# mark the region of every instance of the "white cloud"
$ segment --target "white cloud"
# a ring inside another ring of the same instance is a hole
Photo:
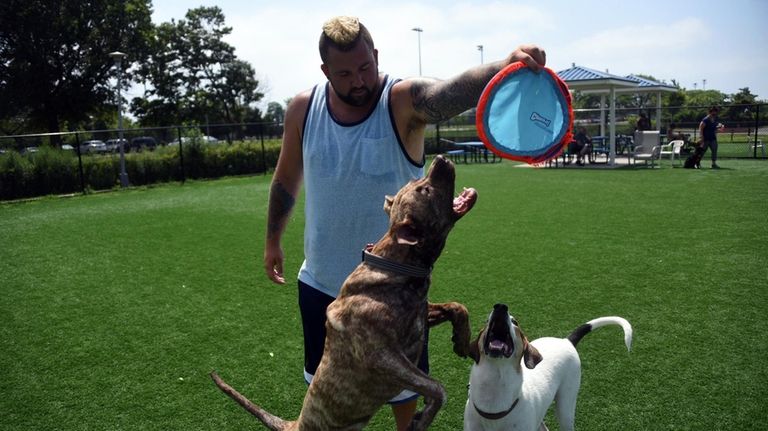
[[[633,69],[629,70],[616,71],[617,74],[642,73],[642,69],[650,64],[674,64],[677,59],[685,58],[687,62],[691,60],[691,54],[697,44],[705,44],[710,39],[710,34],[703,22],[695,18],[689,18],[678,21],[664,24],[625,26],[603,30],[577,39],[568,45],[568,54],[581,65],[596,68],[603,68],[618,64],[622,64],[622,69]]]
[[[382,70],[401,78],[418,75],[417,34],[410,29],[421,26],[422,67],[424,75],[447,78],[481,61],[477,45],[483,44],[485,62],[501,59],[521,43],[536,43],[546,48],[549,66],[556,71],[568,68],[573,63],[621,75],[640,72],[668,82],[674,79],[687,89],[707,78],[707,87],[730,93],[745,85],[764,98],[768,93],[763,72],[768,65],[767,34],[763,29],[764,3],[737,0],[735,5],[710,14],[694,0],[675,2],[652,0],[642,6],[620,2],[554,0],[545,2],[530,0],[500,1],[390,0],[327,1],[198,0],[198,4],[220,4],[234,33],[226,40],[236,47],[236,54],[253,65],[261,82],[270,89],[264,101],[281,101],[323,80],[316,46],[322,23],[331,16],[342,14],[359,16],[370,29],[377,45]],[[164,0],[157,3],[155,21],[182,17],[188,8],[196,6],[180,0]]]

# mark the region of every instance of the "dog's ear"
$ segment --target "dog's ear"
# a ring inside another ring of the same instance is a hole
[[[527,337],[524,335],[522,335],[523,341],[523,348],[524,352],[523,357],[525,365],[528,369],[534,369],[543,359],[541,353],[533,346],[529,343]]]
[[[386,214],[390,215],[390,211],[394,202],[394,198],[393,196],[385,195],[385,199],[384,203],[383,208]]]

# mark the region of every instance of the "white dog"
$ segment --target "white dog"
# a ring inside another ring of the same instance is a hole
[[[592,320],[576,329],[565,339],[546,337],[529,342],[504,304],[496,304],[487,324],[470,347],[471,356],[475,361],[471,369],[469,393],[464,416],[464,431],[493,430],[510,430],[523,431],[548,430],[543,420],[550,405],[556,400],[556,415],[562,431],[573,430],[577,397],[580,385],[581,370],[579,357],[575,347],[579,340],[593,329],[612,324],[622,326],[627,350],[631,349],[632,328],[628,321],[620,317],[603,317]]]

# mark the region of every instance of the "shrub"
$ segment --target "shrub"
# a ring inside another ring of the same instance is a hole
[[[10,151],[0,156],[0,198],[5,200],[14,199],[29,196],[28,183],[32,175],[33,167],[31,162],[25,157],[14,151]]]
[[[260,173],[276,165],[281,145],[280,140],[269,140],[262,145],[261,141],[239,141],[229,144],[223,142],[213,145],[200,142],[183,143],[183,173],[178,146],[158,147],[155,151],[125,154],[126,171],[131,185],[147,185],[160,182],[177,181],[183,178],[196,179]],[[12,151],[0,155],[0,199],[6,200],[45,195],[78,192],[81,187],[78,158],[75,153],[45,146],[36,153],[25,155]],[[83,169],[83,181],[86,187],[95,190],[109,189],[119,185],[120,162],[118,155],[99,155],[83,154],[81,158]]]
[[[80,186],[77,167],[77,157],[71,152],[55,149],[49,146],[42,146],[36,153],[32,153],[29,157],[32,167],[32,172],[33,186],[32,195],[59,194],[76,192]]]
[[[109,189],[119,184],[119,160],[112,157],[91,156],[82,158],[85,181],[88,187],[97,190]]]

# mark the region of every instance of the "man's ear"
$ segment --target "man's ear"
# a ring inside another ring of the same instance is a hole
[[[386,195],[383,207],[385,213],[389,215],[394,201],[394,197],[392,196]]]
[[[330,81],[330,75],[328,67],[324,62],[322,65],[321,63],[321,69],[326,78]]]

